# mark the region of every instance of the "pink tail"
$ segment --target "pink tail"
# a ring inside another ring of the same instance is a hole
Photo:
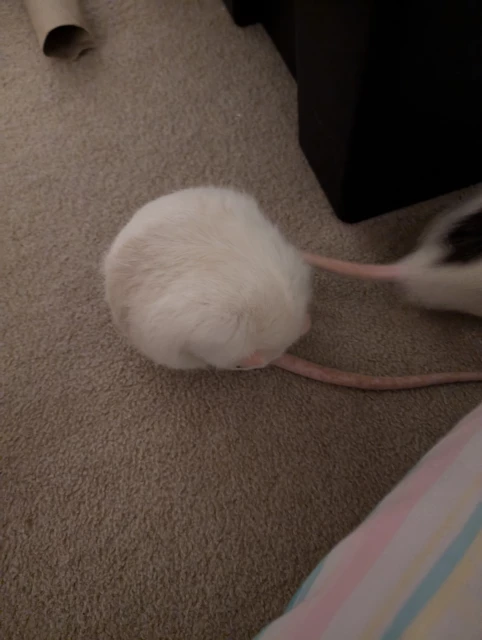
[[[274,365],[287,371],[315,380],[337,386],[368,390],[403,390],[447,384],[470,382],[482,382],[482,372],[461,372],[439,373],[420,375],[391,377],[387,376],[370,376],[361,374],[344,372],[335,369],[324,367],[292,355],[285,354],[273,362]]]
[[[339,260],[305,252],[303,255],[305,261],[309,264],[315,267],[339,274],[366,280],[393,281],[398,280],[400,273],[400,268],[397,264],[386,265],[363,264]]]

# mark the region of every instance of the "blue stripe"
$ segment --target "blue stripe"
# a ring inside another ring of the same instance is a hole
[[[302,584],[289,603],[286,608],[283,615],[290,611],[305,598],[322,569],[323,562],[322,560]],[[272,623],[267,624],[253,640],[261,640],[270,627]],[[274,622],[280,618],[272,621]]]
[[[396,640],[400,638],[423,608],[434,596],[456,567],[480,532],[482,527],[482,501],[477,506],[458,535],[448,547],[405,603],[380,640]]]
[[[285,614],[286,613],[293,609],[296,605],[303,601],[320,573],[322,569],[323,565],[323,561],[321,561],[306,579],[290,601],[285,610]]]
[[[253,640],[261,640],[262,638],[265,634],[271,624],[271,623],[265,627],[260,633],[253,638]],[[232,639],[227,639],[230,640]]]

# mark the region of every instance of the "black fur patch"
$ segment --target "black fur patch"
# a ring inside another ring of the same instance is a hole
[[[482,210],[477,212],[466,217],[455,225],[445,239],[445,244],[449,249],[449,253],[443,260],[443,264],[458,263],[468,263],[477,259],[482,258]]]

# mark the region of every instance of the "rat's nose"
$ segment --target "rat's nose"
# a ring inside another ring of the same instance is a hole
[[[241,361],[241,368],[246,368],[263,367],[267,364],[265,360],[259,353],[255,352],[254,354],[245,359]]]

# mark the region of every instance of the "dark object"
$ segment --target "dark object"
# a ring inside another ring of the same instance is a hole
[[[269,34],[292,74],[296,77],[296,40],[295,27],[294,0],[223,0],[236,24],[241,27],[252,25],[256,23],[261,23]]]
[[[390,0],[224,0],[237,24],[263,23],[298,82],[299,136],[301,146],[337,216],[347,222],[357,222],[474,184],[482,180],[482,3],[471,0],[408,0],[402,2]]]
[[[229,11],[235,23],[241,27],[248,26],[259,22],[259,14],[258,7],[264,4],[263,0],[258,1],[256,0],[224,0],[225,5]]]

